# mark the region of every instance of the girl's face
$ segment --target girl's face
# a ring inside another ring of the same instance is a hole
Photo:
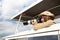
[[[44,15],[44,16],[41,17],[41,22],[46,22],[49,18],[49,17]]]

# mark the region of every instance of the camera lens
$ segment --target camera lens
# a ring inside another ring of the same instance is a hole
[[[26,21],[23,22],[24,25],[28,25],[28,22]]]
[[[32,24],[33,21],[38,21],[36,22],[41,23],[41,18],[39,17],[35,19],[34,18],[32,22],[32,20],[24,21],[23,24],[25,25]]]

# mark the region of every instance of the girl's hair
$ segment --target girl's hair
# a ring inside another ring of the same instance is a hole
[[[49,16],[51,20],[54,20],[54,17]]]

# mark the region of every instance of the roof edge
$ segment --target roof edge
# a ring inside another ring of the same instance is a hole
[[[15,17],[19,15],[28,10],[32,7],[43,1],[44,0],[37,0],[37,1],[33,3],[29,6],[23,10],[19,12],[17,13],[19,14],[17,14],[10,19],[13,20],[14,20]]]

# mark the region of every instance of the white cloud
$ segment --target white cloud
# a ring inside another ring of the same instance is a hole
[[[18,27],[19,32],[29,30],[33,29],[35,27],[32,25],[20,25],[20,27]]]
[[[11,22],[5,21],[6,19],[8,19],[14,15],[17,14],[17,12],[19,12],[19,11],[24,9],[24,7],[29,6],[32,3],[37,0],[2,0],[2,15],[0,17],[1,20],[0,20],[1,22],[0,22],[0,27],[2,31],[0,31],[0,34],[5,32],[6,33],[6,32],[12,32],[16,30],[16,26],[18,25],[10,22]],[[19,27],[19,28],[22,28],[22,27]],[[25,27],[23,28],[24,29]],[[2,20],[2,21],[1,21]],[[22,26],[22,25],[21,25]],[[22,30],[22,29],[21,30]]]
[[[2,7],[0,7],[2,10],[1,9],[2,13],[1,14],[3,15],[0,15],[0,20],[1,18],[0,23],[0,34],[10,32],[15,32],[16,30],[17,24],[12,23],[7,21],[4,21],[10,18],[14,15],[18,13],[20,11],[24,9],[24,7],[27,7],[28,6],[35,1],[37,0],[2,0]],[[23,30],[27,30],[28,28],[28,27],[27,25],[25,29],[25,27],[18,27],[23,29],[20,30],[22,31]],[[21,26],[22,26],[22,25],[21,24]]]
[[[0,30],[0,34],[5,33],[7,33],[12,32],[12,33],[16,31],[15,28],[16,30],[16,24],[10,23],[12,22],[2,21],[4,22],[0,22],[0,29],[3,29],[1,30]]]
[[[60,23],[60,18],[58,18],[56,19],[55,20],[56,23]]]
[[[17,24],[6,21],[1,21],[0,23],[0,27],[1,31],[0,29],[0,34],[5,33],[15,33],[16,31]],[[26,26],[21,23],[20,23],[18,27],[18,31],[20,32],[23,31],[30,30],[34,27],[31,25],[26,25]]]
[[[0,7],[2,5],[2,1],[0,1]]]
[[[3,10],[3,17],[5,18],[9,18],[18,13],[20,10],[24,9],[25,6],[28,6],[35,1],[37,0],[3,0],[2,4],[3,2],[2,6]],[[17,11],[18,9],[19,11]]]

